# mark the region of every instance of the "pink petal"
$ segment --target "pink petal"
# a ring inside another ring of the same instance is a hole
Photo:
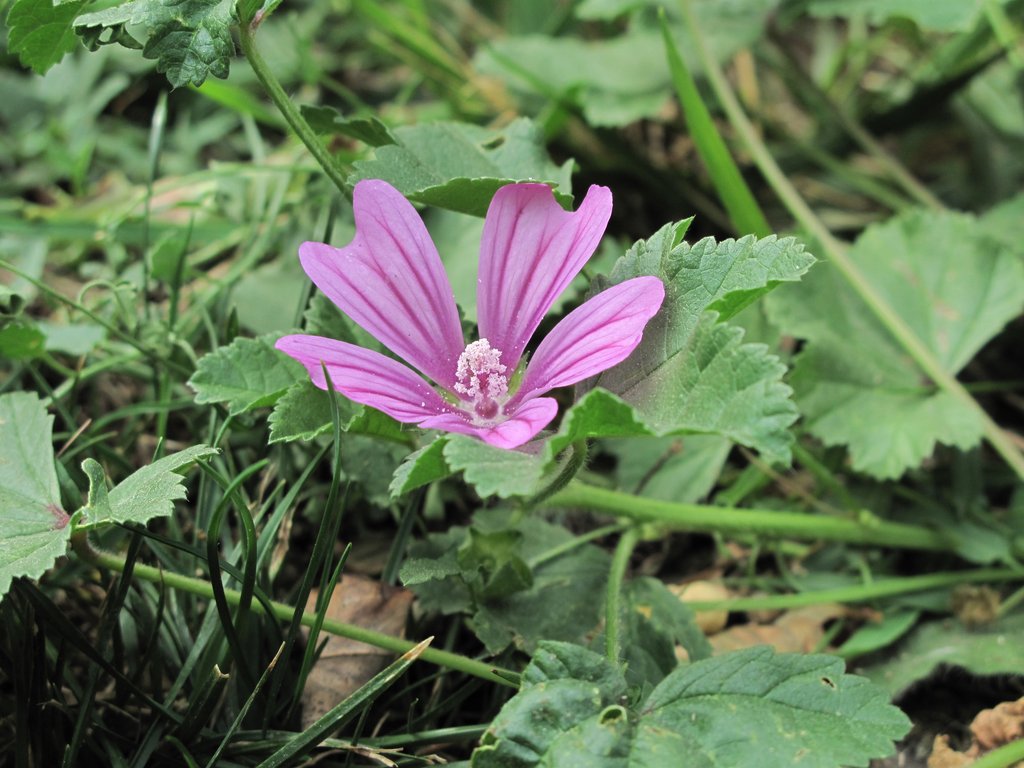
[[[476,437],[493,446],[506,449],[514,449],[529,441],[546,426],[550,423],[557,413],[557,402],[552,398],[536,398],[522,404],[506,421],[487,427],[481,427],[471,424],[466,416],[458,411],[433,417],[420,423],[421,428],[432,428]]]
[[[338,249],[323,243],[305,242],[298,248],[302,266],[316,285],[347,315],[389,349],[445,388],[452,388],[458,358],[465,346],[452,290],[437,251],[414,207],[388,183],[378,180],[359,181],[354,190],[354,209],[356,235],[349,245]]]
[[[510,404],[528,399],[551,389],[576,383],[615,365],[627,358],[641,341],[643,329],[659,309],[664,298],[664,286],[660,278],[644,276],[632,279],[614,286],[591,298],[560,321],[539,345],[529,363],[519,392],[513,398]]]
[[[353,401],[375,408],[404,423],[418,423],[451,409],[428,383],[406,366],[379,353],[344,342],[317,336],[296,334],[283,337],[276,342],[276,348],[296,359],[306,367],[314,384],[326,390],[326,381],[320,362],[326,365],[334,388]]]
[[[488,339],[492,347],[502,350],[502,362],[514,371],[530,338],[548,310],[594,252],[605,230],[612,208],[611,192],[605,187],[592,186],[575,214],[562,209],[547,186],[540,184],[517,184],[503,187],[495,194],[486,216],[481,244],[478,287],[478,321],[480,337]]]

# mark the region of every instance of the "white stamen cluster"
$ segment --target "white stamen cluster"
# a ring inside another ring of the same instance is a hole
[[[498,414],[500,406],[499,401],[505,398],[508,392],[508,379],[504,374],[507,367],[500,363],[501,351],[491,347],[488,339],[481,339],[468,345],[458,359],[454,391],[472,401],[475,414],[484,419],[491,419]]]

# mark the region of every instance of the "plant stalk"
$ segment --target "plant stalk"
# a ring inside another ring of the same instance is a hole
[[[761,509],[750,509],[661,501],[588,485],[576,481],[544,502],[545,507],[580,507],[639,522],[661,525],[671,530],[727,534],[742,534],[806,540],[820,540],[911,549],[954,552],[957,545],[952,538],[940,532],[917,526],[886,521],[866,512],[860,514],[856,519]]]
[[[347,181],[345,171],[330,153],[290,99],[256,47],[255,38],[256,22],[239,24],[239,38],[242,51],[272,101],[298,137],[302,141],[330,179],[347,198],[351,198],[351,187]]]

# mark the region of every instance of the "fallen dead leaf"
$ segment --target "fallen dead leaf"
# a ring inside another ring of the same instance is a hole
[[[749,624],[734,626],[710,638],[710,642],[716,654],[758,645],[770,645],[779,652],[811,652],[818,648],[825,636],[825,626],[827,622],[847,615],[847,608],[841,604],[828,603],[787,611],[771,624]]]
[[[302,720],[304,729],[355,691],[394,660],[394,653],[360,642],[337,636],[330,636],[319,658],[311,669],[302,697]],[[374,579],[347,573],[335,588],[326,612],[327,618],[396,636],[404,636],[406,622],[413,595],[411,591],[382,584]],[[314,590],[307,603],[306,611],[314,610],[317,596]]]
[[[1024,697],[1015,701],[1002,703],[993,708],[983,710],[976,715],[970,727],[974,743],[964,752],[958,752],[949,746],[948,737],[944,735],[937,736],[933,745],[933,750],[928,760],[928,768],[958,768],[969,765],[986,753],[1024,737]],[[1017,762],[1014,768],[1024,768],[1024,761]]]
[[[667,588],[681,600],[685,603],[696,602],[726,600],[731,596],[729,591],[725,586],[718,582],[703,580],[699,580],[680,584],[666,584]],[[728,618],[728,610],[722,609],[709,611],[700,611],[695,614],[696,622],[705,635],[716,634],[725,628]]]

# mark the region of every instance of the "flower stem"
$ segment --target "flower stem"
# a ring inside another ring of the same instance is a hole
[[[983,755],[971,764],[972,768],[1009,768],[1024,759],[1024,739],[1018,739]]]
[[[640,522],[660,524],[671,530],[731,534],[752,534],[761,536],[844,542],[936,551],[956,551],[956,541],[941,532],[913,525],[884,521],[865,511],[855,519],[760,509],[747,509],[662,501],[573,482],[544,502],[546,507],[581,507]]]
[[[617,665],[621,658],[621,597],[623,585],[630,558],[639,540],[640,532],[638,527],[630,527],[620,538],[613,555],[607,584],[605,632],[606,648],[606,657],[612,664]]]
[[[728,118],[761,172],[790,213],[820,244],[828,259],[865,304],[935,385],[950,395],[975,415],[987,440],[1019,477],[1024,481],[1024,454],[954,376],[945,369],[936,357],[869,281],[849,256],[844,245],[831,233],[803,199],[776,163],[744,111],[707,45],[705,36],[692,9],[692,0],[681,0],[681,6],[694,48],[703,66],[705,75]]]
[[[424,660],[437,665],[511,687],[517,687],[518,675],[514,672],[446,651],[429,648],[419,656]],[[405,653],[416,647],[417,643],[353,625],[325,618],[321,627],[324,631],[397,653]],[[133,577],[213,600],[214,594],[212,585],[206,581],[142,564],[136,563],[132,572]],[[72,548],[80,558],[96,566],[122,573],[126,566],[125,560],[113,554],[95,550],[90,544],[83,530],[72,535]],[[290,621],[297,609],[282,603],[270,601],[273,617],[281,621]],[[223,592],[230,607],[237,607],[242,599],[239,591],[224,588]],[[301,616],[301,624],[311,628],[317,621],[317,615],[303,612]],[[267,614],[263,604],[258,601],[251,606],[251,611]]]
[[[239,24],[239,38],[242,51],[270,98],[298,137],[302,141],[330,179],[346,197],[351,197],[351,186],[345,177],[350,170],[342,166],[330,153],[290,99],[256,47],[255,38],[256,22]]]

